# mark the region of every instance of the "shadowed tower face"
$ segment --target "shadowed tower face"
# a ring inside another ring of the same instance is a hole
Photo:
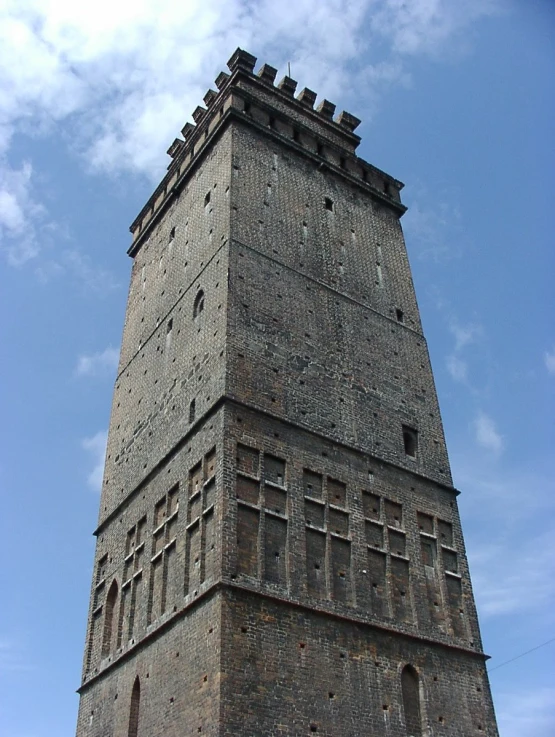
[[[358,119],[324,100],[314,109],[316,95],[287,77],[275,85],[276,70],[237,50],[193,117],[168,151],[172,159],[168,172],[131,227],[133,265],[118,375],[114,394],[100,512],[77,737],[292,736],[318,734],[333,737],[497,735],[457,507],[432,374],[401,229],[401,183],[356,156]]]

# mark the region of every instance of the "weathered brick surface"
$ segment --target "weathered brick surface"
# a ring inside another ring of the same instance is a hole
[[[214,737],[220,734],[219,724],[221,637],[221,610],[220,597],[216,594],[187,611],[185,627],[181,617],[157,635],[147,640],[128,657],[123,659],[82,692],[77,729],[77,734],[107,737],[128,737],[132,688],[138,675],[140,682],[139,735],[158,735],[166,737],[178,737],[200,733]]]
[[[223,551],[223,578],[304,605],[341,615],[480,652],[481,643],[454,490],[384,462],[369,454],[341,446],[329,439],[238,405],[227,413],[224,450],[226,503]],[[265,561],[277,548],[267,546],[264,531],[269,519],[286,522],[288,533],[283,577],[278,581],[267,577]],[[286,502],[283,512],[268,502],[267,458],[281,458],[285,463],[282,491]],[[451,606],[448,587],[452,579],[461,585],[460,604]],[[256,453],[256,463],[247,467],[235,459],[245,454],[246,448]],[[433,544],[433,559],[428,566],[422,544]],[[430,520],[428,531],[421,529],[423,516]],[[347,545],[349,552],[345,557],[340,544]],[[235,528],[241,545],[236,545]],[[248,480],[248,494],[242,492]]]
[[[425,734],[462,737],[498,734],[491,720],[492,708],[487,681],[480,661],[463,653],[454,654],[432,644],[423,647],[418,641],[377,631],[372,628],[323,615],[308,608],[299,609],[243,591],[229,590],[222,611],[223,630],[222,663],[227,675],[222,684],[222,735],[253,737],[260,735],[275,737],[320,734],[328,737],[376,735],[407,737],[402,706],[400,672],[405,662],[413,663],[420,675]]]
[[[202,416],[223,393],[225,376],[224,348],[226,335],[227,241],[229,230],[230,130],[203,161],[203,166],[194,172],[136,255],[133,265],[120,361],[112,406],[102,500],[99,519],[103,521],[154,466],[162,455],[170,450],[189,428],[189,405],[194,398],[197,416]],[[205,293],[204,312],[193,320],[194,301],[201,289]],[[204,204],[208,192],[211,200]]]
[[[497,734],[458,512],[434,384],[399,220],[401,183],[355,156],[357,119],[344,113],[333,121],[330,102],[315,111],[310,90],[293,98],[294,80],[273,87],[271,67],[254,77],[252,56],[237,52],[230,61],[231,76],[220,75],[195,121],[169,149],[173,160],[165,177],[133,225],[133,265],[119,369],[115,387],[99,521],[77,737],[248,736],[324,734],[335,737]]]

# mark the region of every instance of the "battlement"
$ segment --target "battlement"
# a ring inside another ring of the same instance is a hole
[[[228,67],[232,73],[240,70],[249,74],[254,74],[254,67],[256,63],[256,57],[241,49],[237,49],[228,62]],[[344,111],[337,116],[334,122],[346,129],[352,134],[361,121],[349,113]],[[273,87],[278,70],[265,63],[260,69],[257,76],[263,82]],[[295,99],[307,109],[313,109],[317,94],[305,87]],[[298,82],[286,75],[278,84],[277,88],[289,97],[294,97]],[[336,105],[324,99],[315,110],[326,120],[333,120]],[[360,139],[356,136],[358,144]]]
[[[361,119],[344,110],[334,117],[337,105],[324,98],[315,108],[317,93],[305,87],[295,96],[298,82],[286,75],[276,85],[277,69],[264,63],[255,74],[256,57],[238,47],[227,63],[229,73],[221,71],[214,82],[217,90],[209,89],[204,96],[205,107],[199,105],[192,113],[193,122],[187,122],[181,130],[182,138],[176,138],[167,150],[171,160],[168,171],[131,226],[133,242],[128,254],[133,255],[150,223],[178,189],[205,150],[231,119],[246,121],[274,137],[286,141],[300,152],[315,159],[318,167],[337,171],[358,185],[369,189],[374,196],[395,209],[400,217],[405,211],[400,199],[401,182],[358,157],[355,152],[361,140],[355,133]]]

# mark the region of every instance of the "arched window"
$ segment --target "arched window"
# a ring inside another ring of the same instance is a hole
[[[193,318],[197,318],[204,309],[204,293],[201,289],[196,296],[194,304],[193,313]]]
[[[128,737],[137,737],[138,733],[140,702],[140,683],[138,675],[134,682],[131,696],[129,720],[128,731]]]
[[[106,598],[104,610],[104,623],[102,645],[102,657],[108,656],[111,651],[113,634],[114,632],[114,622],[116,614],[116,606],[118,595],[118,586],[115,580],[114,580],[111,585]]]
[[[420,704],[420,697],[419,678],[417,672],[414,667],[410,665],[406,665],[403,669],[401,676],[401,684],[406,733],[407,737],[422,737],[422,722]]]

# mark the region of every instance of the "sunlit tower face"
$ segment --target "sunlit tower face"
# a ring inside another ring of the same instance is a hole
[[[401,228],[400,182],[356,156],[358,119],[324,100],[315,108],[316,95],[287,76],[275,86],[276,70],[266,64],[254,74],[255,58],[238,49],[206,98],[169,151],[173,163],[132,226],[132,276],[110,426],[81,695],[78,736],[271,735],[427,735],[441,723],[441,735],[497,734],[439,409]]]

